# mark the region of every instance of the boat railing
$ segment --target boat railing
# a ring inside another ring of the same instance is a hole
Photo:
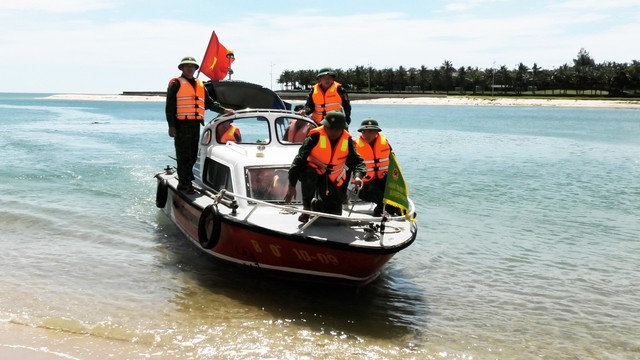
[[[269,113],[286,114],[290,115],[291,113],[295,114],[296,113],[291,110],[283,109],[276,109],[256,108],[247,108],[243,109],[235,110],[234,114],[241,115],[245,113]]]
[[[229,115],[223,113],[219,114],[209,121],[209,124],[213,123],[219,119],[234,119],[240,117],[245,114],[282,114],[296,117],[305,118],[311,118],[307,116],[300,115],[295,112],[291,110],[281,109],[264,109],[248,108],[243,109],[235,110],[233,114]]]
[[[260,206],[265,206],[272,207],[291,214],[298,213],[308,214],[311,217],[309,221],[301,227],[299,231],[303,230],[317,220],[321,218],[333,219],[348,222],[358,223],[365,222],[384,222],[392,220],[412,220],[415,216],[415,206],[412,200],[408,198],[409,206],[409,211],[407,215],[400,215],[394,216],[388,215],[377,217],[368,216],[364,217],[358,217],[337,215],[314,211],[302,209],[298,207],[290,205],[281,205],[268,202],[242,195],[234,193],[225,189],[221,189],[216,195],[206,189],[203,193],[213,199],[215,204],[220,203],[226,206],[232,208],[235,216],[235,211],[238,207],[237,202],[233,201],[230,205],[228,201],[221,201],[228,196],[245,200],[250,204],[252,208],[244,217],[243,221],[248,221],[255,211]]]

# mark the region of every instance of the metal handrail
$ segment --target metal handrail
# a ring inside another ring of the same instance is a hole
[[[351,222],[364,222],[396,220],[403,220],[407,218],[403,215],[372,217],[356,217],[337,215],[302,209],[289,205],[279,205],[234,193],[225,189],[220,190],[218,194],[214,194],[203,188],[205,194],[217,203],[229,206],[220,200],[226,195],[239,198],[244,200],[254,202],[253,208],[247,215],[244,220],[246,221],[254,212],[258,205],[263,205],[286,211],[290,211],[294,213],[298,212],[306,214],[314,217],[304,226],[306,227],[319,218],[327,218]],[[408,198],[409,204],[409,210],[408,217],[412,217],[415,213],[415,206],[412,200]]]

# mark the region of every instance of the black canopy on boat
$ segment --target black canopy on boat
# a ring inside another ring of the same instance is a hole
[[[219,81],[209,81],[205,82],[209,95],[223,106],[234,109],[254,108],[269,109],[291,109],[291,104],[284,102],[276,93],[269,89],[257,84],[235,80],[221,80]]]

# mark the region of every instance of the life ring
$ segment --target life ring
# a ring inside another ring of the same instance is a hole
[[[206,249],[210,249],[216,246],[219,240],[221,231],[221,217],[218,210],[217,205],[208,205],[203,211],[199,219],[198,228],[198,236],[201,246]]]
[[[156,199],[156,206],[159,208],[164,208],[166,204],[168,196],[168,186],[167,181],[166,179],[162,179],[162,180],[158,182],[157,188]]]

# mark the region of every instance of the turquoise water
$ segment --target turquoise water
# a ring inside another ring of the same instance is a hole
[[[639,359],[640,259],[640,109],[354,105],[353,118],[376,117],[392,143],[418,210],[419,231],[417,241],[391,261],[378,281],[366,288],[356,291],[284,284],[209,262],[184,243],[179,231],[155,208],[155,173],[172,162],[173,144],[167,134],[163,103],[144,103],[48,100],[45,94],[0,94],[0,152],[2,156],[0,206],[0,320],[14,332],[40,328],[61,338],[49,344],[84,359],[121,358],[181,359],[200,358],[426,358],[449,359],[470,358]],[[0,345],[11,346],[13,340],[0,336]],[[86,346],[63,346],[72,340]],[[102,339],[110,346],[94,345]]]

